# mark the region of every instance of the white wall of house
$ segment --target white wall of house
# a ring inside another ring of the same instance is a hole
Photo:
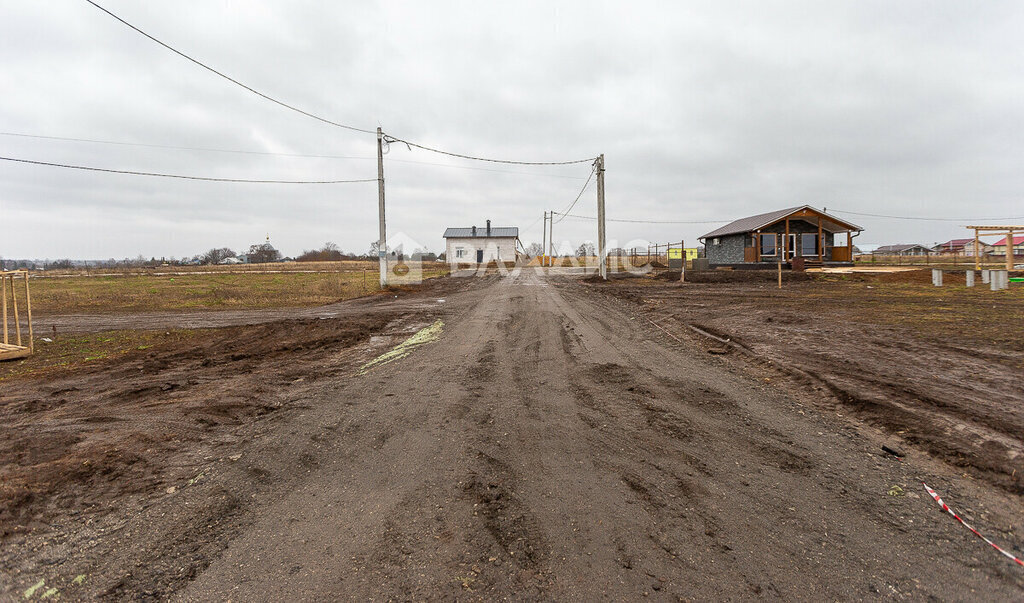
[[[483,250],[483,263],[488,263],[492,261],[514,262],[516,258],[516,237],[453,237],[446,239],[446,258],[449,264],[466,263],[477,263],[477,250]]]

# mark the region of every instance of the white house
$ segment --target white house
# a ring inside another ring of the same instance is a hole
[[[447,228],[443,236],[446,240],[446,258],[449,264],[477,264],[495,262],[515,262],[517,258],[518,227],[492,227],[488,219],[485,227]]]

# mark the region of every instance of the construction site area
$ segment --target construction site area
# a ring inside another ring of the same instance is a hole
[[[1023,10],[1006,0],[933,6],[855,2],[480,2],[248,3],[88,0],[66,3],[13,3],[0,20],[0,148],[0,602],[13,601],[1024,601],[1024,252],[1024,175]]]
[[[1014,598],[1024,584],[1024,574],[940,510],[921,484],[934,488],[964,519],[1019,558],[1022,540],[1024,287],[995,291],[951,280],[935,288],[926,269],[868,274],[786,273],[781,290],[772,271],[706,271],[615,273],[606,281],[565,269],[522,266],[467,278],[442,276],[321,306],[227,310],[42,312],[37,292],[35,332],[48,336],[27,359],[0,364],[0,516],[4,597],[51,591],[67,598],[290,599],[297,593],[315,599],[678,598]]]

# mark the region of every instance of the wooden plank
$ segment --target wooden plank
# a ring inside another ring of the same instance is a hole
[[[28,342],[30,351],[34,352],[34,344],[33,331],[31,307],[31,301],[29,287],[29,276],[27,270],[24,273],[25,292],[26,298],[26,306],[28,325]]]
[[[974,232],[975,236],[974,237],[975,266],[975,270],[980,270],[980,259],[979,236],[979,232],[975,227]]]
[[[6,284],[7,276],[3,274],[0,278],[0,289],[2,289],[2,300],[3,308],[2,312],[3,328],[3,344],[9,344],[8,330],[7,307],[7,291]]]
[[[1014,259],[1014,232],[1013,228],[1010,228],[1005,240],[1006,244],[1006,267],[1007,273],[1013,269]]]
[[[27,357],[32,353],[29,348],[22,346],[17,346],[6,344],[0,344],[0,361],[5,360],[10,360]]]
[[[16,341],[18,346],[22,346],[21,335],[21,329],[19,317],[16,293],[14,287],[14,279],[12,275],[9,279],[11,286],[11,293],[12,299],[13,315],[17,336]]]

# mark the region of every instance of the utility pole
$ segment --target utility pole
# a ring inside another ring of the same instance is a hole
[[[382,146],[383,138],[382,129],[378,126],[377,133],[378,185],[379,195],[378,203],[379,217],[379,231],[378,248],[380,279],[380,285],[383,290],[387,285],[387,251],[385,217],[385,187],[383,165],[383,153]]]
[[[540,261],[541,266],[544,266],[546,263],[545,258],[547,251],[547,245],[548,213],[547,211],[544,211],[544,219],[542,231],[542,255]]]
[[[549,226],[548,238],[549,252],[549,266],[553,266],[553,225],[554,222],[553,217],[555,212],[552,210],[550,213]]]
[[[600,275],[602,279],[607,280],[606,253],[605,226],[605,212],[604,155],[603,153],[598,157],[597,164],[597,194],[598,208],[597,212],[598,222],[598,238],[600,270]]]

